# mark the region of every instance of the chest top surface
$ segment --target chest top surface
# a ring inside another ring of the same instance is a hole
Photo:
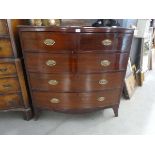
[[[134,30],[134,29],[127,28],[117,27],[86,27],[70,26],[61,27],[51,26],[31,26],[22,25],[18,26],[19,30],[22,31],[47,31],[62,32],[77,32],[75,33],[82,32],[80,33],[87,32],[96,32],[100,33],[98,32],[117,33],[128,33],[133,34]]]

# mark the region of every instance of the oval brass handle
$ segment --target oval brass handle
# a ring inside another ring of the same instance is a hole
[[[108,83],[109,82],[105,79],[101,79],[99,82],[100,85],[104,85]]]
[[[7,89],[9,89],[13,86],[10,84],[3,84],[3,87]]]
[[[113,42],[109,39],[106,39],[102,41],[102,45],[106,46],[110,46],[112,43]]]
[[[60,101],[60,100],[56,98],[53,98],[49,101],[52,103],[59,103]]]
[[[0,52],[2,49],[2,47],[0,47]]]
[[[101,66],[102,66],[106,67],[110,65],[112,63],[108,60],[102,60],[101,62]]]
[[[58,83],[58,81],[56,80],[50,80],[47,82],[51,85],[57,85]]]
[[[0,72],[6,72],[7,70],[7,68],[0,68]]]
[[[49,46],[53,46],[55,43],[56,42],[52,39],[45,39],[44,42],[45,45]]]
[[[47,62],[46,60],[46,65],[49,66],[55,66],[56,65],[56,61],[54,60],[48,60]]]
[[[97,101],[101,102],[105,100],[105,97],[101,97],[97,98]]]

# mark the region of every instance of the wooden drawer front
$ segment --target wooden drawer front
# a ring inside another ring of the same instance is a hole
[[[6,57],[12,57],[13,55],[12,47],[11,46],[11,41],[10,43],[9,39],[0,39],[0,58],[3,57],[1,58]]]
[[[13,108],[22,108],[23,107],[22,102],[23,104],[22,99],[22,97],[20,95],[16,94],[10,94],[8,95],[0,95],[0,110],[5,110]]]
[[[4,79],[0,79],[0,93],[10,93],[19,92],[20,90],[20,86],[18,80],[15,78],[6,78]]]
[[[77,68],[78,72],[90,73],[97,72],[109,71],[120,70],[125,70],[127,65],[128,59],[128,54],[126,53],[116,53],[114,54],[82,54],[78,54],[78,61]]]
[[[130,46],[132,39],[132,35],[130,34],[121,34],[121,33],[116,35],[116,38],[114,33],[92,33],[83,33],[85,34],[80,34],[80,50],[107,50],[113,52],[115,52],[112,50],[117,50],[126,51],[130,50]]]
[[[7,21],[3,19],[0,19],[0,35],[4,35],[9,33],[8,32]]]
[[[14,74],[16,74],[16,68],[14,63],[0,63],[0,75]]]
[[[33,90],[53,91],[62,92],[70,92],[89,91],[102,90],[109,89],[120,88],[124,77],[125,72],[117,72],[115,73],[96,74],[83,74],[79,75],[61,74],[63,75],[55,74],[39,74],[31,73],[30,76],[30,82]]]
[[[32,50],[37,52],[40,51],[45,52],[49,51],[50,52],[58,50],[73,50],[75,47],[74,34],[70,33],[66,33],[48,32],[22,32],[21,36],[22,36],[23,49],[26,50]]]
[[[113,105],[119,102],[120,90],[121,89],[115,89],[113,90],[100,92],[88,93],[59,93],[41,92],[33,92],[33,101],[35,105],[41,108],[54,109],[78,109],[91,108],[108,106]]]
[[[71,69],[71,64],[70,66],[71,60],[71,59],[70,55],[66,54],[58,54],[36,53],[26,53],[26,57],[25,58],[28,71],[32,72],[49,73],[56,73],[69,72]]]

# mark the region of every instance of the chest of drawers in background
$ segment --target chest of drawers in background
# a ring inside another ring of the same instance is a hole
[[[25,81],[24,76],[23,69],[20,57],[21,57],[21,49],[20,51],[18,32],[16,26],[19,24],[24,24],[25,20],[10,20],[0,19],[0,111],[6,112],[7,111],[21,111],[24,113],[24,117],[27,121],[28,120],[32,117],[31,107],[30,109],[29,100],[28,93],[27,93]]]
[[[22,46],[22,50],[30,88],[32,101],[37,116],[40,110],[50,110],[62,112],[75,113],[89,112],[100,109],[113,108],[116,117],[118,115],[118,111],[124,78],[125,74],[133,35],[133,29],[115,28],[104,28],[82,27],[43,27],[23,26],[19,26],[20,39]]]

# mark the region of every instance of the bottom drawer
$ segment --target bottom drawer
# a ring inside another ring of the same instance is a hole
[[[65,110],[78,109],[93,108],[102,107],[114,105],[118,103],[119,103],[120,93],[120,89],[115,89],[113,90],[108,90],[100,92],[81,93],[63,93],[37,92],[33,92],[33,102],[35,105],[36,106],[42,109],[52,109],[59,110],[63,109]]]
[[[22,108],[23,107],[22,103],[22,99],[21,95],[15,94],[11,94],[7,95],[4,95],[0,96],[0,110],[4,110],[16,108]]]

